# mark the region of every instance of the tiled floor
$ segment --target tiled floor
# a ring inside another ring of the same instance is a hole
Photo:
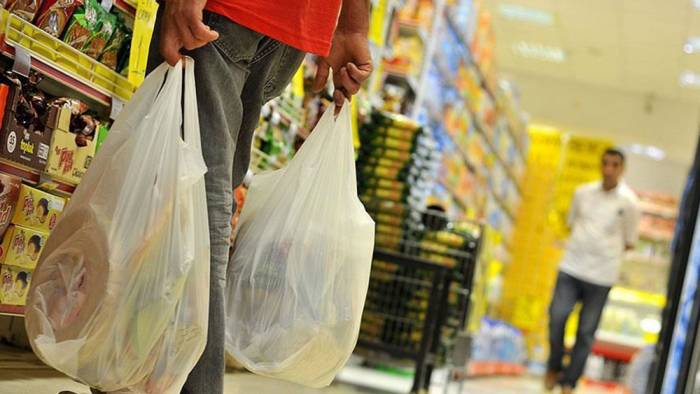
[[[89,394],[88,388],[42,365],[31,353],[0,347],[0,394],[56,394],[63,390],[69,390],[81,394]],[[230,373],[226,375],[225,386],[225,394],[369,394],[393,392],[406,392],[404,383],[393,385],[400,390],[381,391],[342,384],[335,384],[328,388],[321,390],[310,389],[271,379],[261,377],[246,373]],[[429,394],[535,394],[545,393],[538,378],[493,378],[471,380],[464,383],[461,393],[458,386],[452,385],[448,391],[438,385],[431,390]],[[359,375],[360,381],[364,378],[364,382],[385,380],[386,390],[392,387],[392,378],[384,379],[374,372],[363,376]],[[589,389],[585,387],[579,390],[579,394],[610,394],[612,393]],[[360,372],[356,371],[353,376],[356,381]]]

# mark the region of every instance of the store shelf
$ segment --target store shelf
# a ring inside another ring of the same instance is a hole
[[[512,223],[513,222],[515,221],[515,216],[511,209],[501,197],[497,195],[495,191],[489,186],[489,190],[492,196],[497,203],[500,207],[503,212],[508,216]]]
[[[24,316],[25,308],[24,306],[18,306],[12,305],[0,304],[0,315],[5,315],[22,317]]]
[[[617,345],[629,348],[639,349],[647,345],[643,339],[613,332],[599,330],[596,334],[596,340],[604,343]]]
[[[506,174],[510,179],[514,185],[519,195],[522,195],[522,189],[519,181],[513,172],[509,164],[500,155],[498,151],[493,143],[488,136],[486,129],[481,120],[477,118],[475,113],[470,110],[476,129],[481,135],[486,144],[498,163],[502,166]]]
[[[466,98],[462,98],[465,102],[465,107],[468,109],[470,117],[474,123],[476,129],[481,135],[492,153],[498,162],[503,168],[506,174],[514,184],[516,189],[519,194],[522,194],[522,189],[519,181],[506,161],[501,156],[493,143],[488,136],[487,128],[472,109],[470,108]],[[448,72],[442,68],[439,64],[433,62],[433,66],[437,69],[444,82],[445,82],[454,86],[453,78],[449,76]],[[514,143],[517,144],[517,140],[513,138]]]
[[[410,75],[402,71],[396,70],[388,66],[385,66],[385,75],[393,77],[399,79],[404,80],[409,88],[416,94],[417,94],[419,88],[419,84],[417,79],[412,75]]]
[[[29,23],[14,15],[7,17],[4,42],[0,43],[0,52],[7,56],[14,58],[18,47],[27,52],[32,58],[32,68],[39,72],[100,103],[107,106],[111,105],[112,97],[116,97],[123,101],[128,101],[136,88],[125,78],[101,63],[80,52]],[[6,10],[2,10],[2,14],[6,14]]]
[[[639,206],[643,214],[651,215],[667,219],[677,219],[678,213],[678,208],[674,208],[663,206],[645,201],[639,201]]]
[[[429,41],[429,36],[424,27],[414,21],[404,20],[398,20],[399,31],[405,35],[414,35],[420,38],[424,45],[427,45]]]
[[[668,257],[650,256],[638,253],[631,252],[626,254],[623,261],[638,263],[642,264],[646,264],[665,267],[670,265],[670,258]]]

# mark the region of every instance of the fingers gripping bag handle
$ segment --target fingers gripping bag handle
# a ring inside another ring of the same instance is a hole
[[[374,223],[362,206],[357,195],[349,108],[347,103],[335,118],[334,107],[328,109],[297,153],[283,169],[254,177],[238,225],[233,255],[227,271],[226,350],[252,372],[312,387],[322,387],[329,384],[348,359],[356,343],[368,284],[374,236]]]
[[[193,88],[185,92],[186,115],[183,119],[183,62],[173,67],[163,64],[150,74],[118,117],[104,146],[95,159],[49,239],[34,273],[28,296],[25,322],[30,342],[35,352],[43,361],[79,381],[108,392],[123,390],[146,393],[176,393],[204,348],[208,299],[209,249],[207,215],[203,181],[204,167],[199,140],[188,143],[199,134],[197,120],[187,118],[197,114]],[[185,140],[181,137],[185,118]]]

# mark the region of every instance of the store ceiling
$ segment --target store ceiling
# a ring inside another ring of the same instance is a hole
[[[700,108],[700,87],[681,86],[681,73],[688,71],[700,73],[700,53],[686,54],[683,49],[688,37],[700,36],[700,11],[694,7],[693,0],[504,0],[485,0],[484,5],[492,11],[496,41],[496,63],[501,74],[512,77],[520,87],[524,107],[531,114],[533,121],[549,123],[573,132],[612,136],[620,143],[654,144],[665,151],[669,159],[683,163],[690,163],[697,139]],[[550,56],[535,56],[544,50]],[[563,50],[564,58],[553,56]]]

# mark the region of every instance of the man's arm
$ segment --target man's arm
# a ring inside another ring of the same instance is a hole
[[[356,94],[372,72],[372,61],[368,41],[369,19],[369,0],[343,0],[342,7],[329,56],[319,59],[317,73],[313,87],[316,92],[323,90],[332,68],[335,89],[334,100],[337,106],[341,106],[346,98],[350,99],[352,95]]]

